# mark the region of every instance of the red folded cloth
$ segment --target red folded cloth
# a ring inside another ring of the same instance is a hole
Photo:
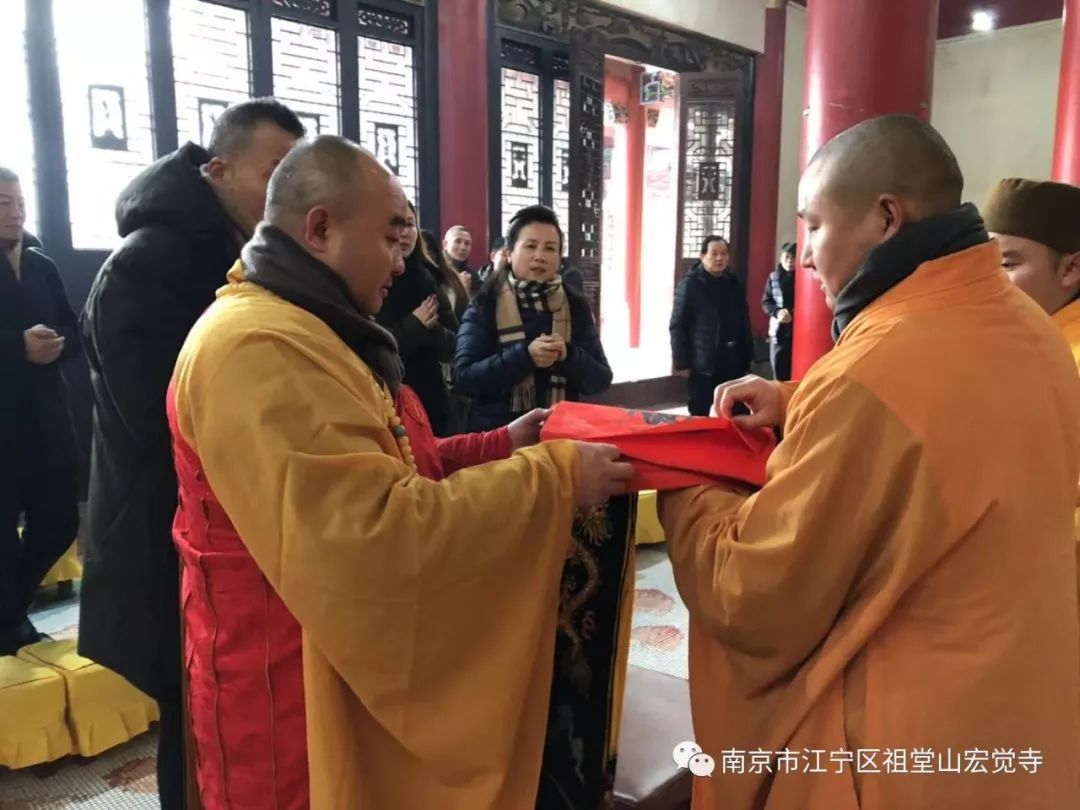
[[[635,476],[630,485],[631,491],[676,489],[734,479],[756,487],[764,485],[766,463],[776,443],[772,431],[767,429],[742,430],[725,418],[682,417],[652,412],[628,410],[603,406],[565,402],[557,404],[542,431],[543,440],[567,439],[616,445],[635,468]]]

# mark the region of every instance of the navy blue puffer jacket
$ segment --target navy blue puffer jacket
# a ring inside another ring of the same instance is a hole
[[[553,369],[567,379],[567,399],[571,401],[605,392],[612,384],[612,372],[605,355],[594,320],[585,298],[571,287],[565,288],[571,312],[571,339],[566,360],[547,370],[534,368],[527,345],[542,334],[552,334],[552,314],[529,310],[521,312],[527,341],[505,347],[500,345],[496,327],[495,298],[489,285],[473,302],[465,314],[459,331],[455,359],[455,390],[473,400],[468,426],[470,431],[484,431],[504,426],[520,415],[511,411],[511,394],[516,385],[533,372],[536,386],[537,404],[542,405],[548,402],[550,373]]]

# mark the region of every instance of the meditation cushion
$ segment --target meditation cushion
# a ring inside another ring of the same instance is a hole
[[[160,718],[156,703],[118,675],[77,653],[75,638],[70,640],[41,642],[23,648],[17,655],[25,661],[49,668],[61,676],[67,695],[67,720],[76,753],[86,757],[91,757],[122,744],[147,731],[151,723]]]
[[[47,574],[41,583],[41,587],[47,587],[58,583],[78,580],[82,578],[83,567],[78,555],[77,544],[73,544]]]
[[[658,544],[665,541],[664,531],[658,519],[657,502],[657,493],[653,491],[646,491],[639,495],[636,538],[636,545]]]
[[[72,752],[72,740],[65,718],[66,701],[64,680],[56,671],[12,656],[2,656],[0,660],[0,766],[14,769],[28,767],[56,760]]]

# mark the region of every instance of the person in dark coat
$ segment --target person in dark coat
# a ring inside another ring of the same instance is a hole
[[[788,242],[781,247],[779,266],[767,277],[762,296],[762,308],[769,317],[770,358],[775,380],[789,382],[791,375],[793,333],[793,321],[795,309],[795,260],[796,244]]]
[[[710,235],[704,240],[699,261],[680,283],[676,291],[670,326],[674,368],[678,375],[688,377],[688,405],[691,415],[708,416],[712,409],[715,389],[723,382],[736,379],[749,373],[753,357],[753,348],[748,307],[744,287],[729,269],[729,244],[720,236]]]
[[[448,267],[456,273],[470,298],[478,292],[479,287],[475,286],[475,270],[469,266],[469,259],[472,248],[472,237],[468,229],[460,225],[455,225],[448,229],[444,237],[442,250]]]
[[[510,267],[490,278],[467,310],[459,333],[455,364],[455,379],[458,391],[472,398],[469,426],[471,431],[481,431],[503,426],[536,407],[548,408],[564,400],[575,401],[584,395],[598,395],[610,387],[613,377],[590,309],[583,295],[563,284],[559,272],[563,235],[555,212],[543,206],[531,206],[520,211],[511,221],[507,239],[511,254]]]
[[[480,290],[492,274],[504,268],[509,260],[509,254],[506,247],[506,240],[502,237],[496,237],[491,242],[489,254],[489,262],[472,272],[471,277],[472,282],[470,289],[473,295]]]
[[[405,258],[403,274],[395,277],[383,306],[375,319],[394,335],[405,368],[403,382],[417,394],[427,413],[434,433],[438,437],[449,436],[450,400],[442,365],[452,363],[457,337],[458,321],[449,301],[438,286],[440,271],[420,235],[415,209],[410,202],[410,212],[401,236],[401,251]]]
[[[82,316],[95,406],[79,642],[80,653],[115,671],[156,700],[162,712],[157,772],[163,810],[183,806],[183,739],[178,558],[170,535],[177,506],[177,487],[164,397],[180,349],[192,325],[211,302],[262,214],[270,173],[305,130],[293,112],[272,99],[257,99],[229,107],[217,120],[207,150],[191,142],[147,168],[121,193],[115,208],[122,243],[108,258],[93,282]]]
[[[561,262],[559,271],[564,283],[567,287],[575,290],[584,296],[584,274],[579,268],[570,263],[568,259],[564,257]]]
[[[76,540],[79,526],[78,499],[79,454],[62,366],[81,352],[76,319],[57,268],[39,247],[30,247],[24,239],[25,204],[17,174],[0,167],[0,460],[0,655],[9,655],[41,638],[27,614],[37,587],[54,564]],[[17,529],[22,515],[24,527],[21,539]]]
[[[448,299],[455,316],[459,322],[468,306],[471,298],[470,288],[464,283],[465,276],[457,271],[448,263],[445,255],[439,248],[438,238],[433,232],[421,229],[420,234],[430,261],[428,268],[433,271],[438,286],[443,295]]]
[[[464,277],[450,267],[444,253],[440,248],[438,237],[431,231],[421,229],[421,238],[426,248],[428,256],[434,261],[434,267],[428,266],[434,273],[441,297],[448,299],[455,318],[455,334],[473,295],[463,282]],[[468,415],[471,405],[469,399],[456,390],[453,379],[453,356],[441,365],[445,385],[449,395],[449,417],[446,428],[446,436],[452,436],[468,432]]]

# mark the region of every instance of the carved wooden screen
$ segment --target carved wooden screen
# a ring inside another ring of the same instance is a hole
[[[600,318],[601,247],[602,202],[604,175],[604,55],[580,46],[575,51],[571,66],[570,172],[569,262],[583,271],[585,292],[598,322]]]
[[[741,75],[733,73],[685,74],[680,77],[680,101],[683,150],[680,159],[680,189],[678,277],[682,277],[698,259],[704,237],[715,234],[730,241],[739,237],[741,189],[740,172],[743,143],[744,84]],[[732,253],[745,251],[746,245],[732,244]]]

